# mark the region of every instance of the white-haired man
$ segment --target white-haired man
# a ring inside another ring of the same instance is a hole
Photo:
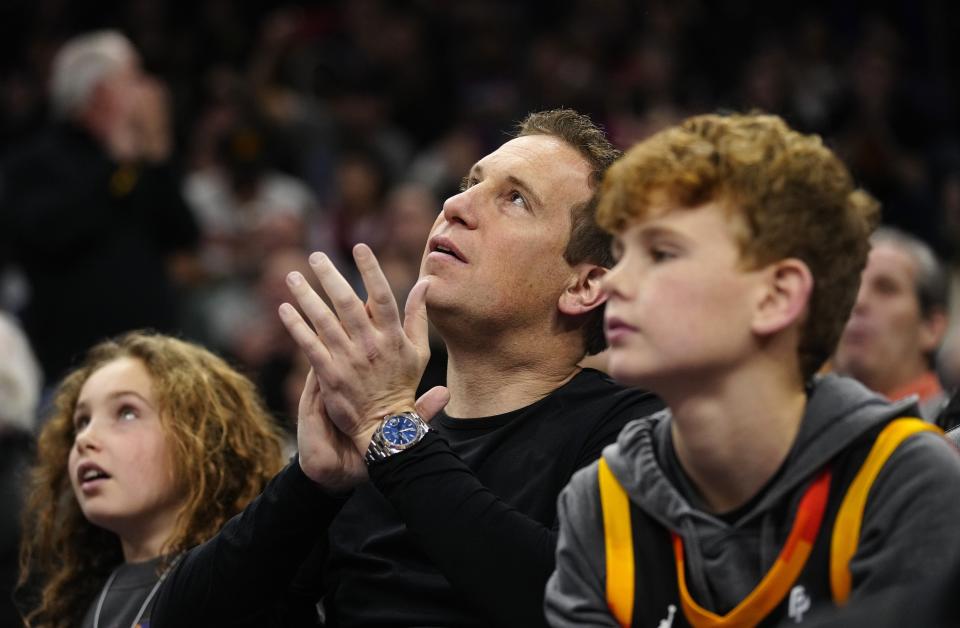
[[[112,30],[80,35],[64,44],[53,59],[49,94],[54,123],[22,149],[10,151],[11,158],[4,165],[0,233],[13,261],[21,267],[29,281],[31,298],[21,316],[51,385],[68,367],[73,358],[101,338],[136,327],[173,330],[176,318],[174,291],[166,268],[172,253],[193,248],[198,230],[179,192],[179,184],[170,167],[171,138],[167,98],[162,83],[142,72],[139,56],[126,36]],[[73,313],[64,321],[64,303]]]

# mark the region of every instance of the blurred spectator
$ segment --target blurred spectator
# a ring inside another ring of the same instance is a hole
[[[177,301],[169,264],[180,270],[189,266],[189,258],[182,255],[194,245],[197,235],[196,225],[179,194],[179,186],[168,161],[172,150],[167,91],[160,81],[143,73],[137,53],[125,36],[110,30],[81,35],[67,42],[55,56],[50,77],[50,98],[56,121],[23,149],[11,153],[3,171],[1,231],[14,261],[22,268],[30,285],[30,299],[21,316],[50,383],[56,381],[80,352],[103,337],[139,326],[170,330],[176,328]]]
[[[184,195],[197,217],[202,233],[201,259],[207,272],[216,277],[249,274],[256,269],[263,254],[280,248],[302,244],[304,228],[308,215],[316,210],[317,205],[312,193],[303,182],[270,168],[267,156],[268,135],[258,125],[241,123],[226,132],[219,142],[218,164],[190,174],[185,181]]]
[[[274,253],[292,247],[303,249],[309,224],[317,219],[317,203],[311,190],[300,180],[276,170],[272,165],[270,150],[271,139],[265,125],[239,120],[230,123],[217,135],[212,159],[190,174],[185,181],[184,194],[200,225],[202,234],[200,256],[206,279],[190,291],[185,323],[193,336],[223,351],[231,351],[238,336],[236,327],[249,317],[256,301],[256,283],[264,261]],[[236,112],[222,112],[229,118]]]
[[[11,597],[17,579],[21,508],[25,498],[27,482],[26,473],[33,456],[34,435],[41,384],[41,372],[24,333],[8,314],[0,312],[0,376],[0,626],[14,626],[19,624],[19,617]]]
[[[335,169],[335,184],[334,197],[331,201],[331,230],[332,240],[325,251],[335,260],[349,260],[352,266],[352,248],[356,243],[364,242],[376,250],[387,235],[383,213],[386,194],[390,187],[390,177],[387,168],[375,150],[362,146],[350,148],[341,154]],[[357,274],[349,278],[356,286],[361,285]]]
[[[468,172],[472,165],[483,156],[482,143],[475,133],[465,124],[451,130],[436,143],[423,150],[411,165],[406,174],[412,180],[428,186],[436,198],[448,198],[458,193],[462,182],[463,172]]]
[[[441,203],[424,185],[408,183],[393,188],[387,196],[382,218],[385,234],[375,250],[382,268],[392,288],[399,307],[403,307],[406,296],[419,277],[421,262],[429,233],[440,212]]]
[[[376,252],[382,269],[394,293],[398,306],[402,309],[409,291],[420,277],[420,268],[429,233],[440,213],[441,204],[425,185],[409,183],[395,187],[387,197],[384,214],[385,236]],[[420,396],[431,388],[446,383],[447,354],[445,345],[432,326],[430,332],[430,344],[431,354],[417,391]]]
[[[271,252],[264,258],[258,275],[244,301],[236,303],[236,315],[224,331],[229,331],[224,350],[237,361],[256,383],[264,396],[267,407],[285,430],[289,433],[295,430],[294,415],[288,415],[285,393],[285,381],[293,365],[296,347],[278,316],[278,307],[291,299],[285,279],[288,273],[297,270],[314,285],[319,286],[307,261],[309,253],[302,248],[286,247]]]
[[[870,388],[894,400],[910,395],[918,395],[924,419],[934,420],[945,403],[944,393],[933,366],[934,357],[946,331],[948,290],[946,274],[930,247],[915,237],[891,228],[880,228],[872,238],[872,248],[863,274],[858,296],[837,348],[833,364],[838,372],[854,377]]]

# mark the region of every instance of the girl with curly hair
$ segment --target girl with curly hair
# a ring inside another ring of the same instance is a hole
[[[41,432],[24,519],[19,594],[28,627],[105,626],[148,626],[152,600],[165,574],[183,551],[204,541],[251,501],[283,464],[280,437],[252,383],[212,353],[196,345],[162,335],[134,332],[92,347],[82,365],[65,378],[55,394],[55,409]]]

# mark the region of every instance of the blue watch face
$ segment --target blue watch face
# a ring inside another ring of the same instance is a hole
[[[382,428],[382,436],[384,441],[394,446],[404,446],[410,443],[417,437],[418,431],[418,424],[408,416],[391,416],[384,424]]]

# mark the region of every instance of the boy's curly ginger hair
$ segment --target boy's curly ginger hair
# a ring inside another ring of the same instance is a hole
[[[796,258],[806,263],[815,281],[799,346],[800,367],[805,379],[813,375],[833,352],[853,305],[869,249],[869,235],[879,222],[879,205],[868,193],[856,187],[847,168],[818,136],[798,133],[777,116],[760,114],[696,115],[637,144],[609,169],[603,182],[597,220],[607,230],[618,234],[633,224],[674,208],[695,208],[714,201],[728,210],[745,268],[755,269],[781,259]]]

